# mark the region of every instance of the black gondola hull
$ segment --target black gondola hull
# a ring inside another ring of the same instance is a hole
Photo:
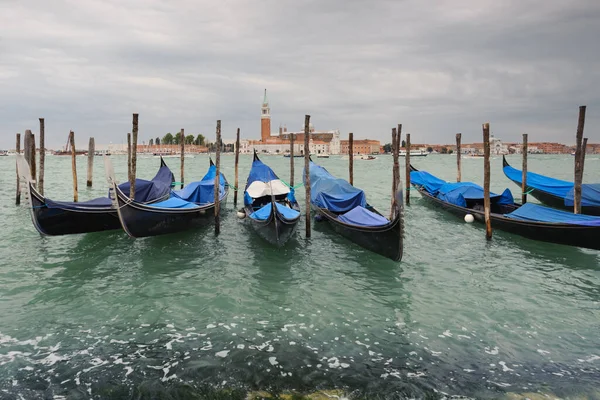
[[[395,261],[400,261],[403,255],[402,232],[402,224],[399,211],[396,212],[394,217],[389,224],[379,227],[363,227],[347,224],[339,220],[335,214],[325,209],[313,205],[312,207],[318,215],[328,221],[333,230],[352,242],[368,250]]]
[[[163,209],[132,202],[117,188],[118,214],[121,226],[129,236],[136,238],[162,235],[174,233],[196,228],[211,224],[214,222],[215,203],[203,207],[191,209]],[[228,190],[226,190],[220,201],[221,210],[227,201]]]
[[[507,218],[499,214],[491,214],[491,220],[492,228],[519,235],[530,239],[553,243],[600,250],[600,227],[588,226],[581,226],[569,224],[559,224],[539,222],[523,221]],[[423,189],[417,187],[420,194],[430,203],[462,218],[468,214],[474,215],[475,220],[483,223],[485,219],[484,212],[459,206],[445,202],[429,194]]]
[[[250,217],[253,211],[250,207],[246,207],[245,210],[246,216],[255,232],[262,238],[271,244],[280,247],[287,243],[295,231],[299,221],[300,215],[296,218],[292,220],[285,219],[280,213],[276,211],[276,207],[272,203],[271,214],[267,220],[261,221]],[[300,211],[296,204],[295,210]]]
[[[574,207],[565,205],[565,199],[562,197],[538,189],[527,187],[527,194],[532,196],[543,204],[547,206],[572,212],[574,212]],[[594,206],[581,206],[581,214],[600,216],[600,207]],[[521,183],[512,179],[508,178],[520,188],[523,187]],[[503,156],[503,167],[510,166],[510,165]]]
[[[60,235],[86,233],[119,229],[121,228],[117,212],[114,208],[110,207],[98,209],[82,210],[73,210],[58,208],[50,208],[46,206],[45,198],[41,195],[30,184],[29,193],[31,199],[32,207],[31,213],[34,226],[42,235]]]

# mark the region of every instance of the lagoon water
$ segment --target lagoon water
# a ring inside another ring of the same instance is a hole
[[[222,219],[221,236],[215,237],[213,227],[167,236],[133,240],[121,231],[43,238],[33,228],[26,206],[14,206],[15,184],[14,157],[0,157],[0,207],[3,213],[0,246],[0,399],[171,398],[243,398],[251,391],[308,393],[324,389],[341,389],[348,397],[381,398],[440,398],[444,397],[501,398],[516,393],[549,393],[562,398],[600,398],[600,252],[538,242],[497,231],[488,243],[481,225],[468,223],[426,205],[415,190],[405,211],[405,250],[402,262],[392,262],[353,245],[330,230],[324,223],[313,222],[313,238],[305,240],[303,226],[283,249],[275,249],[253,235],[251,229],[235,216],[232,192]],[[391,191],[391,156],[380,156],[374,161],[355,161],[355,185],[366,190],[370,203],[385,214],[389,212]],[[51,156],[46,158],[46,196],[67,200],[72,196],[70,158]],[[569,155],[529,157],[529,170],[571,180],[574,160]],[[455,156],[432,155],[413,159],[414,165],[448,180],[456,179]],[[81,201],[107,194],[102,159],[96,158],[93,189],[85,188],[85,157],[78,157]],[[492,191],[510,188],[517,199],[521,191],[502,175],[500,156],[492,159]],[[185,160],[186,182],[202,178],[208,165],[207,155]],[[483,160],[463,159],[463,179],[481,183]],[[316,160],[336,176],[347,177],[347,161],[336,157]],[[262,159],[288,182],[290,159],[267,155]],[[600,156],[587,155],[585,182],[600,182]],[[160,164],[157,158],[139,158],[138,177],[150,179]],[[224,155],[222,160],[225,176],[233,184],[234,156]],[[251,156],[240,156],[240,184],[243,188],[250,166]],[[126,157],[114,156],[115,171],[125,178]],[[179,180],[179,159],[166,159]],[[296,159],[296,183],[301,182],[302,159]],[[508,161],[519,168],[520,156],[511,156]],[[303,209],[304,190],[296,190]]]

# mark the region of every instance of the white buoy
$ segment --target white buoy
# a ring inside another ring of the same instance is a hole
[[[237,217],[241,219],[245,218],[246,214],[243,212],[237,211]]]
[[[464,218],[465,222],[470,223],[474,222],[474,216],[471,214],[466,214]]]

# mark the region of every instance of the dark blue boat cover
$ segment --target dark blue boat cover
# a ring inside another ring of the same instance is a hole
[[[347,181],[334,177],[324,168],[310,161],[309,167],[311,191],[311,203],[321,208],[324,208],[337,213],[345,212],[359,206],[366,207],[366,197],[363,191],[350,185]]]
[[[205,205],[214,203],[214,182],[216,174],[216,166],[211,165],[206,175],[199,181],[193,182],[187,185],[182,189],[177,191],[173,191],[173,196],[183,200],[202,205]],[[220,172],[220,178],[219,199],[225,194],[225,186],[227,182],[223,174]]]
[[[416,185],[421,186],[429,193],[433,195],[437,194],[438,191],[446,182],[431,174],[425,171],[411,171],[410,174],[411,183]]]
[[[299,217],[300,213],[299,211],[292,209],[281,204],[276,202],[276,207],[279,212],[285,219],[289,220],[293,220]],[[271,213],[272,203],[269,203],[264,206],[250,215],[250,217],[256,220],[267,220]]]
[[[339,216],[338,219],[343,222],[349,224],[361,226],[383,226],[391,222],[386,218],[380,215],[370,211],[362,206],[359,206]]]
[[[244,204],[249,205],[253,203],[255,199],[267,196],[278,196],[287,194],[291,201],[295,202],[295,199],[293,195],[293,189],[279,179],[271,168],[258,159],[254,159],[246,185],[244,193]]]
[[[565,206],[574,206],[574,183],[572,182],[556,179],[533,173],[527,171],[527,187],[532,188],[552,194],[558,197],[563,197]],[[600,206],[600,184],[582,184],[582,195],[581,206]],[[506,176],[510,179],[518,183],[522,183],[522,171],[516,169],[510,166],[505,166],[503,169]]]
[[[174,180],[173,174],[165,164],[159,170],[155,176],[151,181],[139,179],[135,179],[136,185],[135,201],[143,203],[148,203],[169,195],[171,189],[171,185]],[[66,202],[54,201],[45,197],[45,203],[48,208],[57,208],[71,210],[102,209],[110,210],[112,207],[112,201],[107,197],[102,197],[84,202]],[[130,187],[130,182],[126,182],[119,185],[120,190],[128,196]]]
[[[172,197],[164,201],[151,204],[150,206],[158,208],[169,209],[185,209],[196,208],[200,209],[200,206],[192,202],[189,202],[176,197]]]
[[[457,183],[447,183],[440,187],[436,196],[438,198],[443,201],[463,207],[467,206],[467,200],[482,200],[484,197],[484,191],[482,187],[476,184],[469,182],[459,182]],[[513,204],[514,200],[512,194],[508,188],[501,195],[490,193],[490,199],[493,204]]]
[[[257,159],[253,161],[252,165],[247,182],[248,187],[252,182],[256,181],[263,182],[268,182],[279,179],[272,169],[261,161]]]
[[[527,203],[512,212],[505,215],[505,217],[518,220],[539,222],[558,223],[587,226],[600,226],[600,217],[572,213],[547,207],[532,203]]]

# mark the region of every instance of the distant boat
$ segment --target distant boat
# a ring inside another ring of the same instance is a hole
[[[361,160],[373,160],[377,159],[377,157],[370,155],[361,155],[357,158]]]
[[[428,155],[429,155],[429,153],[423,150],[411,150],[410,153],[410,157],[424,157]],[[406,151],[404,150],[403,152],[402,149],[399,153],[399,156],[404,157],[406,156]]]
[[[8,151],[4,150],[0,150],[0,156],[7,156],[9,155]]]
[[[325,153],[320,153],[322,154],[317,154],[317,158],[330,158],[329,154]]]
[[[295,152],[294,157],[295,158],[300,158],[305,156],[302,154],[296,154]],[[288,152],[289,153],[284,153],[283,156],[287,158],[290,158],[290,153]]]

